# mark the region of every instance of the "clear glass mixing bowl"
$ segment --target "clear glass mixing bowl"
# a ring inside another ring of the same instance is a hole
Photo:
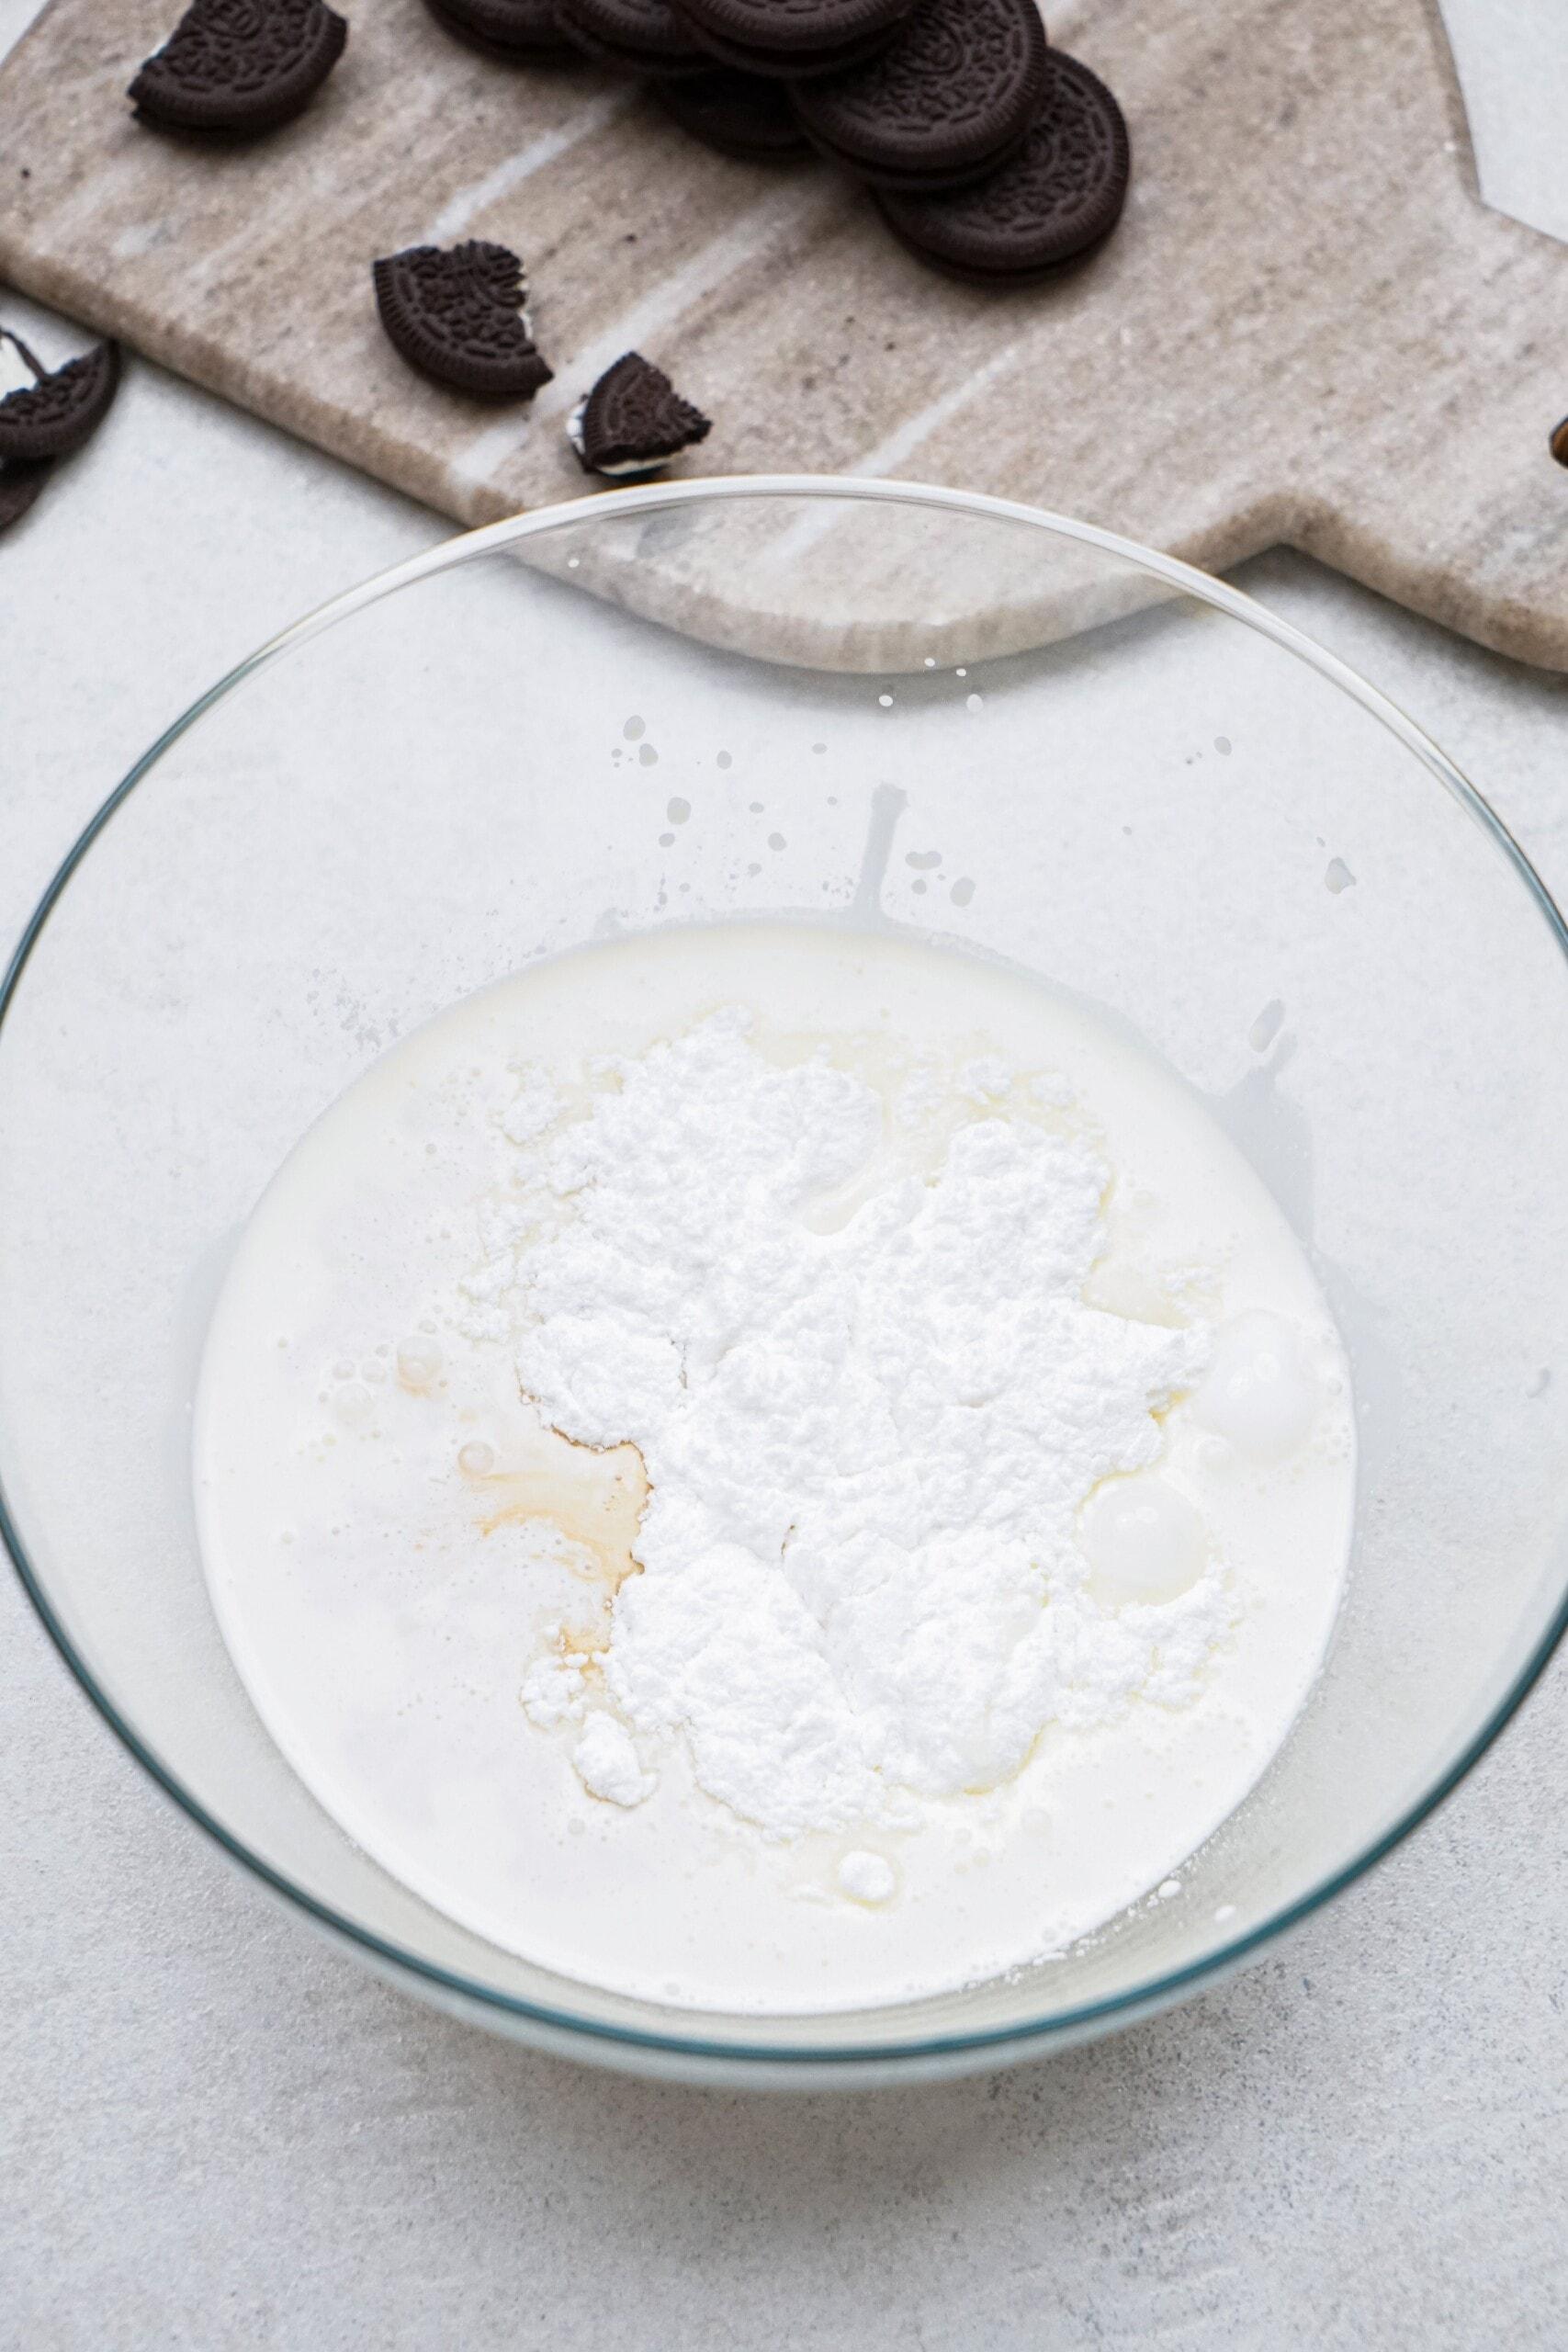
[[[1568,1308],[1568,981],[1559,915],[1498,822],[1420,730],[1343,665],[1232,589],[1088,527],[991,500],[880,482],[761,479],[642,488],[507,522],[457,540],[346,594],[262,650],[180,718],[106,803],[45,896],[0,993],[0,1464],[6,1542],[52,1636],[120,1738],[182,1808],[256,1879],[401,1985],[521,2040],[636,2068],[754,2083],[903,2078],[999,2063],[1106,2030],[1210,1982],[1358,1876],[1455,1783],[1517,1704],[1563,1625],[1568,1389],[1555,1364]],[[207,1314],[239,1227],[299,1133],[382,1049],[438,1010],[535,957],[608,933],[758,914],[908,930],[1044,975],[1133,1029],[1194,1087],[1271,1185],[1312,1256],[1352,1351],[1361,1442],[1357,1541],[1342,1621],[1316,1694],[1262,1787],[1184,1871],[1179,1897],[1136,1909],[1082,1951],[957,1995],[852,2014],[760,2019],[681,2011],[596,1991],[496,1950],[427,1906],[355,1848],[296,1781],[250,1709],[210,1615],[192,1526],[188,1410]]]

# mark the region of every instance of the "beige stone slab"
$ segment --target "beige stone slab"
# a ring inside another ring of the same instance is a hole
[[[998,296],[930,277],[890,243],[866,202],[821,168],[757,169],[708,154],[673,130],[646,97],[588,69],[515,71],[485,62],[445,36],[418,0],[352,0],[348,54],[307,117],[261,143],[227,152],[167,142],[133,125],[122,91],[177,12],[177,0],[54,0],[0,74],[0,276],[468,523],[579,493],[584,485],[562,434],[570,404],[599,368],[632,345],[664,363],[716,421],[703,470],[874,472],[987,490],[1082,516],[1213,568],[1286,541],[1501,651],[1568,669],[1568,477],[1546,454],[1547,430],[1568,403],[1568,249],[1481,206],[1451,64],[1432,0],[1114,0],[1052,12],[1051,33],[1111,81],[1132,121],[1135,188],[1120,234],[1089,268],[1053,286]],[[485,412],[412,379],[381,338],[370,297],[369,261],[403,243],[492,234],[524,252],[535,287],[536,334],[558,374],[531,411]],[[750,587],[700,582],[704,607]],[[778,650],[831,659],[826,641]],[[940,586],[958,627],[964,595]],[[998,642],[1027,634],[1018,608]]]

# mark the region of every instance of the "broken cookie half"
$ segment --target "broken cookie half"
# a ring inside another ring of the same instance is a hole
[[[0,534],[20,520],[39,497],[57,461],[79,451],[103,421],[118,390],[120,368],[118,346],[106,341],[53,369],[46,368],[17,334],[0,327]]]
[[[676,392],[668,376],[638,354],[631,351],[619,358],[603,374],[570,415],[566,431],[584,470],[613,479],[633,479],[657,474],[684,450],[701,442],[711,431],[710,420]]]

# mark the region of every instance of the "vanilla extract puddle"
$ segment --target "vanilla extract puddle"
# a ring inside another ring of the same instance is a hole
[[[743,2013],[847,2009],[961,1986],[1064,1949],[1164,1882],[1247,1794],[1300,1712],[1329,1639],[1349,1550],[1355,1429],[1345,1353],[1301,1247],[1256,1173],[1174,1074],[1050,989],[947,950],[848,932],[755,924],[665,933],[563,955],[454,1007],[377,1062],[306,1135],[255,1208],[214,1316],[197,1402],[194,1474],[203,1555],[223,1635],[264,1721],[299,1776],[359,1845],[440,1911],[568,1976],[656,2000]]]
[[[626,1443],[601,1449],[580,1444],[541,1425],[532,1449],[539,1457],[513,1466],[497,1466],[491,1449],[475,1450],[465,1464],[460,1449],[457,1464],[474,1486],[479,1503],[477,1526],[486,1537],[505,1527],[536,1525],[554,1529],[562,1540],[591,1555],[594,1569],[613,1596],[626,1577],[638,1570],[634,1547],[649,1489],[646,1470],[637,1446]]]

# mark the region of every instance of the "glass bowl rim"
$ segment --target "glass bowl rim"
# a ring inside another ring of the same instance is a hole
[[[412,1977],[440,2001],[476,2005],[568,2048],[613,2060],[615,2052],[773,2074],[889,2076],[953,2060],[1003,2064],[1149,2014],[1230,1973],[1318,1911],[1382,1860],[1456,1789],[1522,1704],[1568,1628],[1568,1588],[1527,1659],[1458,1755],[1387,1828],[1347,1862],[1250,1928],[1203,1956],[1113,1995],[1035,2018],[967,2031],[867,2043],[770,2043],[618,2025],[513,1996],[409,1951],[311,1895],[231,1834],[140,1736],[76,1649],[28,1554],[7,1500],[0,1464],[0,1539],[43,1626],[79,1686],[122,1745],[164,1793],[244,1873],[384,1973]],[[0,978],[0,1030],[9,1013],[32,951],[75,870],[120,806],[177,741],[244,681],[293,649],[389,594],[522,540],[637,511],[753,499],[861,501],[926,507],[1044,530],[1111,555],[1255,630],[1337,685],[1405,745],[1482,831],[1514,870],[1568,964],[1568,926],[1531,862],[1495,811],[1439,746],[1395,703],[1325,647],[1252,597],[1188,563],[1094,526],[1019,501],[908,481],[845,476],[757,475],[662,481],[592,493],[454,536],[333,597],[263,643],[189,705],[136,761],[84,826],[45,888]]]

